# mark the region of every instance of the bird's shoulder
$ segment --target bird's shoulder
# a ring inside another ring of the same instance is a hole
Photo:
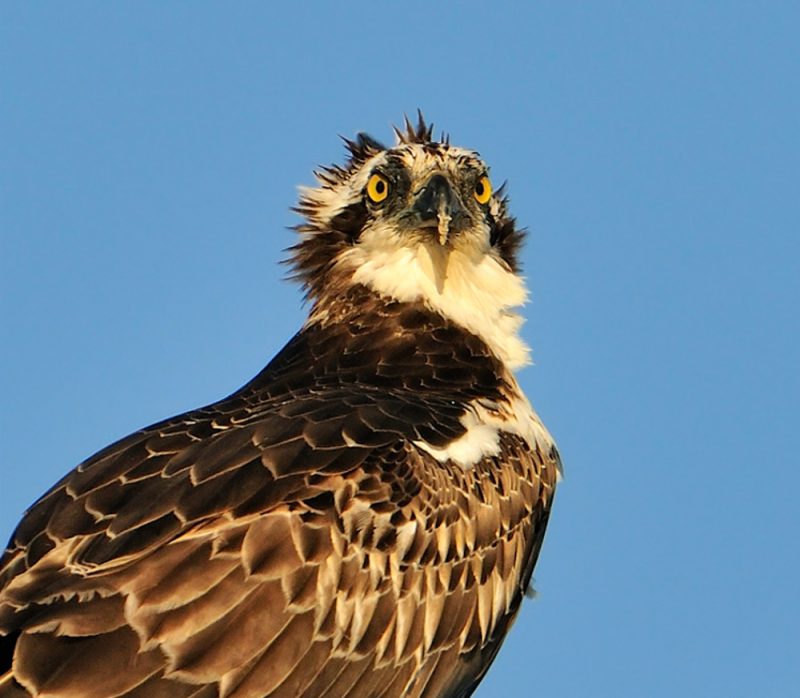
[[[413,307],[389,308],[370,318],[307,326],[248,384],[225,399],[142,429],[106,448],[70,472],[30,509],[15,533],[3,559],[0,628],[4,634],[25,626],[21,642],[61,643],[60,636],[138,636],[142,657],[170,656],[171,680],[195,685],[232,670],[234,659],[283,646],[279,639],[320,652],[330,667],[349,666],[383,672],[415,695],[423,690],[465,696],[490,662],[523,596],[541,543],[556,479],[557,455],[551,442],[532,443],[519,429],[499,430],[494,448],[468,466],[434,456],[474,428],[475,404],[499,406],[510,387],[500,365],[474,336]],[[230,636],[237,652],[217,655],[220,635],[234,617],[257,624],[258,632]],[[311,696],[330,681],[330,669],[303,677]],[[448,690],[436,684],[455,676]],[[287,680],[271,673],[264,682]],[[261,664],[272,666],[268,651]]]
[[[30,508],[12,536],[0,567],[0,582],[4,584],[68,541],[70,562],[90,569],[131,560],[191,529],[219,517],[238,520],[329,491],[343,474],[352,473],[370,459],[374,463],[410,450],[415,441],[442,447],[465,432],[460,419],[469,400],[500,394],[501,369],[480,341],[461,329],[443,323],[420,307],[375,305],[372,311],[346,321],[311,324],[298,333],[256,378],[225,399],[144,428],[103,449],[68,473]],[[342,304],[368,305],[363,297],[355,296]],[[404,484],[399,489],[414,489],[417,484]]]

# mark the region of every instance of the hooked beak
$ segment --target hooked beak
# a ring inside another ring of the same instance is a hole
[[[437,173],[431,177],[417,196],[413,208],[423,228],[436,228],[438,233],[438,243],[443,246],[447,241],[451,227],[458,227],[461,221],[467,214],[459,199],[445,176]]]

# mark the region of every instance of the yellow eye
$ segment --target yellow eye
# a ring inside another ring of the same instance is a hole
[[[488,176],[484,175],[479,180],[475,187],[474,196],[476,200],[479,204],[484,205],[488,203],[492,195],[492,186]]]
[[[375,203],[379,203],[383,201],[387,198],[389,191],[389,182],[383,175],[376,173],[369,178],[366,190],[370,200]]]

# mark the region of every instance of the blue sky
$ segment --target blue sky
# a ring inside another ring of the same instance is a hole
[[[0,9],[0,277],[2,294],[0,535],[7,536],[26,507],[66,471],[99,448],[136,428],[226,395],[258,371],[304,321],[301,297],[277,263],[291,241],[296,184],[310,183],[313,166],[342,160],[341,135],[364,130],[390,141],[390,125],[419,107],[457,143],[481,151],[497,182],[508,180],[514,214],[530,230],[523,263],[533,293],[524,330],[537,362],[519,377],[561,447],[566,471],[536,575],[539,598],[527,603],[478,696],[786,696],[799,691],[798,421],[798,304],[800,289],[797,5],[777,2],[462,3],[445,6],[411,1],[396,5],[332,3],[4,3]]]

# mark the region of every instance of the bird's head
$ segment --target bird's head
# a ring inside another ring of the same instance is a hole
[[[523,235],[507,212],[503,188],[493,189],[487,166],[475,152],[450,145],[448,137],[434,141],[432,125],[427,125],[421,115],[415,126],[406,119],[404,130],[396,129],[397,143],[388,148],[366,134],[359,134],[355,140],[344,140],[351,156],[344,166],[324,167],[315,173],[320,186],[302,189],[297,210],[306,220],[297,227],[301,240],[291,248],[294,277],[300,280],[317,308],[337,298],[352,284],[362,284],[388,299],[411,302],[420,301],[477,334],[485,336],[487,324],[506,323],[500,332],[515,335],[521,319],[507,309],[525,302],[526,292],[519,270],[517,254]],[[514,348],[510,362],[519,365],[527,360],[527,348]]]

